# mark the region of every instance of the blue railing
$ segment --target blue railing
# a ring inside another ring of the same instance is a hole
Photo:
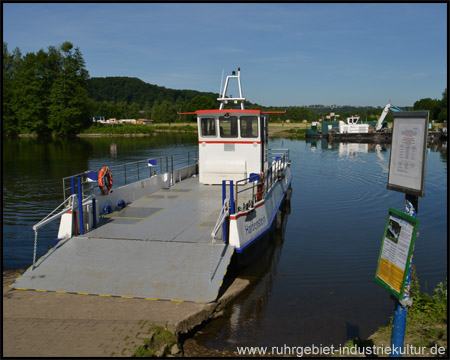
[[[173,178],[174,171],[185,166],[191,165],[196,163],[198,159],[198,152],[194,151],[190,151],[183,154],[155,156],[150,159],[141,160],[117,165],[108,166],[113,176],[113,187],[115,188],[135,182],[158,174],[169,173],[171,176],[171,186],[177,180]],[[94,170],[90,170],[63,178],[63,194],[64,200],[74,193],[78,193],[81,191],[75,190],[74,181],[81,188],[82,200],[93,195],[99,195],[100,191],[98,185],[98,175],[101,168]]]

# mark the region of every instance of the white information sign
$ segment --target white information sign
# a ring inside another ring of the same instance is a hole
[[[405,271],[413,231],[414,227],[404,220],[392,216],[390,217],[386,238],[391,241],[385,241],[382,253],[381,258],[387,260],[402,270]]]
[[[426,148],[428,117],[428,112],[419,111],[417,112],[404,112],[396,113],[394,119],[392,141],[390,162],[388,184],[388,189],[404,192],[419,196],[425,196],[423,191],[426,157]]]

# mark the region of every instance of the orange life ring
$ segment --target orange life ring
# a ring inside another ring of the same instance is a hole
[[[111,189],[113,185],[113,179],[112,174],[110,170],[107,166],[105,166],[101,168],[101,169],[98,176],[98,185],[100,190],[103,195],[105,195],[111,192]]]
[[[262,199],[263,187],[264,183],[263,176],[263,172],[261,172],[260,175],[260,182],[257,186],[257,201],[263,200]]]

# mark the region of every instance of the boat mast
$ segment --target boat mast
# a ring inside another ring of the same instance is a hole
[[[221,96],[217,99],[220,103],[220,105],[219,109],[221,110],[223,109],[225,104],[226,104],[230,101],[234,101],[235,104],[237,104],[239,100],[241,102],[240,106],[243,111],[244,109],[244,103],[245,99],[242,94],[242,90],[240,78],[240,68],[238,68],[238,72],[237,76],[235,71],[232,72],[232,75],[228,75],[226,79],[226,80],[222,94],[218,94]],[[226,93],[228,86],[229,80],[233,78],[236,78],[238,82],[239,93],[239,97],[226,97]]]

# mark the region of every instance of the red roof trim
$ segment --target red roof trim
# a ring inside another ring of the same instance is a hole
[[[257,140],[258,141],[215,141],[199,140],[199,144],[203,143],[210,144],[223,144],[227,143],[238,144],[255,144],[253,143],[261,144],[261,141]]]
[[[267,111],[255,110],[243,109],[245,110],[239,109],[213,109],[209,110],[198,110],[194,112],[188,112],[178,113],[179,115],[196,114],[196,115],[201,114],[222,113],[238,113],[261,114],[259,113],[266,114],[284,114],[287,112],[285,111]]]
[[[223,110],[217,109],[212,109],[210,110],[198,110],[194,113],[199,114],[218,113],[243,113],[258,114],[262,112],[259,110],[255,110],[243,109],[245,110],[239,109],[221,109]]]

